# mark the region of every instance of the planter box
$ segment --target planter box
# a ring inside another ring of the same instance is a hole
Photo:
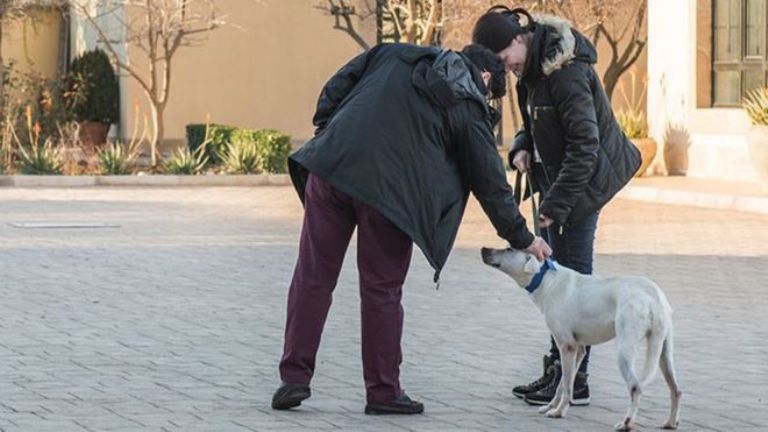
[[[14,175],[0,176],[0,186],[33,187],[74,187],[107,186],[158,187],[198,186],[207,187],[217,186],[228,187],[251,186],[284,186],[291,185],[289,174],[261,174],[259,175],[202,175],[198,176],[170,175],[127,175],[105,176],[69,176],[53,175],[47,176],[25,175]]]

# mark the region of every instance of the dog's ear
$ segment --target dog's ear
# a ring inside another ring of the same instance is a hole
[[[524,267],[524,271],[529,274],[535,274],[540,270],[541,264],[533,255],[526,255],[526,261]]]

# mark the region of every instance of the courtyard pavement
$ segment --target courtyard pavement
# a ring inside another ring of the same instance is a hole
[[[406,312],[402,381],[409,394],[425,402],[426,414],[413,417],[363,416],[364,399],[359,344],[359,306],[353,242],[338,286],[320,350],[312,397],[293,413],[270,410],[270,397],[278,383],[277,364],[281,353],[286,293],[296,256],[302,211],[292,187],[282,187],[0,189],[0,431],[575,431],[610,430],[626,410],[627,397],[616,364],[613,342],[594,348],[591,369],[592,405],[572,408],[566,420],[547,419],[511,395],[511,388],[538,376],[549,338],[542,318],[524,292],[502,274],[484,266],[479,259],[480,246],[503,246],[477,204],[472,201],[438,291],[432,282],[432,271],[417,251],[403,292]],[[598,231],[596,263],[597,274],[642,274],[658,281],[675,309],[677,369],[683,392],[681,431],[768,431],[768,215],[633,202],[619,199],[604,210]],[[641,430],[655,430],[666,418],[670,399],[661,378],[657,378],[642,398],[638,421]],[[50,228],[17,225],[39,222]]]

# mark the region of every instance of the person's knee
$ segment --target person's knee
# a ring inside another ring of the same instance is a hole
[[[401,304],[402,294],[402,282],[393,281],[386,283],[370,283],[364,284],[361,288],[361,298],[363,307],[369,310],[375,310],[384,311],[393,310],[393,308],[399,308]]]

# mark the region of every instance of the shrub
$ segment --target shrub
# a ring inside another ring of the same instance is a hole
[[[88,121],[107,123],[114,123],[119,117],[119,88],[117,78],[108,57],[104,51],[97,49],[92,51],[87,51],[73,60],[67,83],[69,100],[76,120],[81,122]]]
[[[291,150],[290,136],[279,131],[273,130],[260,130],[254,134],[257,145],[261,168],[262,172],[275,173],[283,173],[287,171],[287,160]]]
[[[628,138],[633,139],[644,138],[648,137],[645,119],[643,113],[632,109],[619,111],[616,115],[616,118],[619,125]]]
[[[19,165],[21,174],[40,175],[55,175],[62,174],[63,164],[63,158],[60,149],[53,146],[53,140],[49,139],[42,145],[36,142],[32,144],[28,150],[25,150],[23,146],[19,146],[20,160]]]
[[[186,127],[188,147],[193,154],[206,141],[208,141],[205,151],[205,154],[212,163],[216,164],[222,162],[221,156],[226,150],[227,145],[231,142],[232,134],[239,128],[217,124],[191,124]],[[206,126],[208,135],[206,138]]]
[[[743,102],[744,108],[753,125],[768,125],[768,88],[760,88],[748,92]]]
[[[10,131],[13,139],[17,145],[19,157],[19,169],[22,174],[42,175],[53,174],[62,174],[64,163],[62,152],[60,147],[54,147],[54,139],[50,137],[42,139],[42,128],[39,122],[33,122],[32,106],[28,106],[25,111],[25,122],[28,141],[28,149],[19,137],[15,128],[11,124]]]
[[[255,173],[259,172],[278,173],[283,173],[287,171],[287,159],[291,151],[290,136],[279,131],[266,129],[262,130],[256,130],[213,124],[207,125],[207,132],[205,124],[189,124],[186,128],[188,147],[192,152],[196,152],[201,146],[205,146],[205,152],[212,164],[223,164],[226,172],[235,173]]]
[[[0,119],[2,146],[2,163],[9,169],[14,162],[12,158],[16,152],[16,139],[12,136],[11,129],[19,132],[18,139],[26,146],[32,144],[27,133],[23,132],[29,128],[31,124],[39,125],[39,136],[40,142],[44,142],[49,138],[57,141],[61,138],[58,134],[60,128],[72,119],[71,109],[66,98],[65,79],[54,78],[50,79],[35,71],[26,71],[17,67],[15,61],[10,61],[5,68],[2,86],[5,97],[2,109],[3,115]]]
[[[170,158],[164,161],[161,166],[162,172],[169,174],[181,175],[179,174],[192,175],[201,173],[204,169],[209,160],[205,153],[205,146],[200,146],[193,152],[187,147],[177,149]]]
[[[226,172],[232,174],[255,174],[260,172],[260,161],[258,149],[255,141],[248,139],[238,139],[229,143],[222,158],[224,166]]]
[[[139,153],[138,146],[125,144],[118,141],[107,145],[97,153],[97,157],[99,164],[99,168],[102,174],[117,175],[121,175],[130,174],[132,171]]]
[[[214,125],[198,124],[190,124],[185,127],[186,129],[187,147],[193,152],[199,148],[201,144],[205,141],[206,135],[206,128]]]

